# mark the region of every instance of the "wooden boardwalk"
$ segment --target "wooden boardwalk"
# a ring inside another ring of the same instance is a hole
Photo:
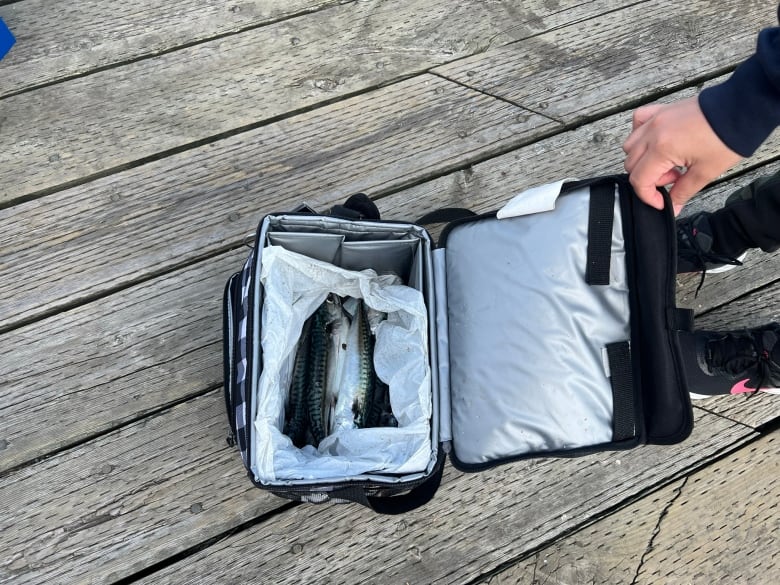
[[[775,20],[773,3],[739,0],[328,0],[172,0],[168,2],[0,0],[0,15],[18,38],[0,68],[0,583],[380,583],[385,584],[780,583],[778,397],[725,397],[696,403],[694,434],[683,444],[562,460],[543,459],[507,465],[476,475],[448,469],[434,502],[403,517],[379,517],[358,506],[294,505],[250,486],[236,450],[229,447],[222,395],[221,300],[223,285],[247,255],[243,243],[263,214],[306,202],[321,210],[360,190],[372,195],[386,218],[412,219],[441,205],[491,209],[526,187],[560,178],[619,172],[632,109],[641,103],[685,97],[726,75],[753,50],[757,31]],[[780,255],[752,253],[742,269],[711,276],[695,299],[696,276],[679,278],[679,303],[696,308],[699,327],[733,328],[780,320]],[[730,191],[780,167],[780,137],[772,137],[759,152],[692,202],[687,209],[717,209]]]

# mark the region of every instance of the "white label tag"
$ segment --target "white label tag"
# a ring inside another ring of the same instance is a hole
[[[535,187],[527,190],[514,197],[499,210],[497,214],[498,219],[502,219],[544,212],[553,210],[557,199],[560,194],[561,188],[564,183],[578,180],[573,178],[566,178],[555,182]]]

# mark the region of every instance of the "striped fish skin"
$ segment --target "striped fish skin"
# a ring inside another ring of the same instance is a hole
[[[325,400],[329,338],[328,328],[329,312],[327,298],[314,314],[310,334],[309,361],[308,376],[309,384],[307,401],[309,428],[313,439],[313,443],[316,447],[326,437],[325,424],[323,417],[323,405]]]
[[[392,412],[388,385],[379,378],[373,366],[371,370],[372,377],[370,389],[371,397],[367,402],[366,427],[397,427],[398,424]],[[370,326],[371,331],[374,336],[380,323],[387,318],[387,314],[368,307],[366,311],[366,318]],[[372,357],[375,341],[375,336],[372,339]]]
[[[364,302],[360,299],[355,316],[358,333],[359,375],[359,384],[353,407],[353,412],[355,416],[355,425],[359,428],[365,428],[376,425],[371,424],[373,405],[373,390],[375,374],[373,364],[373,354],[374,344],[368,321]]]
[[[355,416],[355,426],[360,429],[368,427],[368,420],[372,391],[372,373],[374,369],[374,348],[370,330],[366,318],[365,303],[358,298],[352,325],[357,329],[357,348],[358,360],[358,386],[352,406],[352,411]]]
[[[329,306],[329,343],[327,367],[327,377],[325,399],[323,406],[323,417],[327,434],[334,432],[336,425],[336,404],[346,360],[349,323],[349,319],[343,308],[341,298],[334,294],[332,298],[333,302]]]
[[[302,333],[298,344],[294,361],[293,373],[286,415],[286,423],[283,431],[292,441],[295,446],[299,448],[303,447],[306,442],[307,408],[307,395],[309,383],[308,379],[310,344],[310,332],[312,320],[310,317],[303,325]]]
[[[373,363],[375,339],[373,332],[386,315],[369,308],[362,299],[343,299],[331,293],[304,325],[295,358],[284,431],[299,449],[306,444],[317,446],[334,428],[365,428],[383,426],[398,426],[390,405],[388,386],[376,374]],[[342,392],[349,396],[348,401],[341,408]]]

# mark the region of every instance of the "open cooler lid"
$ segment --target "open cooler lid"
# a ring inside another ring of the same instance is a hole
[[[442,440],[451,440],[452,461],[461,469],[475,470],[527,456],[571,454],[622,442],[637,443],[635,390],[631,381],[630,343],[631,335],[629,287],[619,191],[614,179],[591,184],[559,182],[525,192],[508,203],[500,212],[454,222],[447,227],[433,256],[436,276],[439,370],[442,410]]]

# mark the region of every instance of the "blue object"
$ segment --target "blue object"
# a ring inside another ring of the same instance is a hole
[[[11,48],[15,42],[15,39],[11,32],[5,24],[1,18],[0,21],[0,60],[4,57]]]

